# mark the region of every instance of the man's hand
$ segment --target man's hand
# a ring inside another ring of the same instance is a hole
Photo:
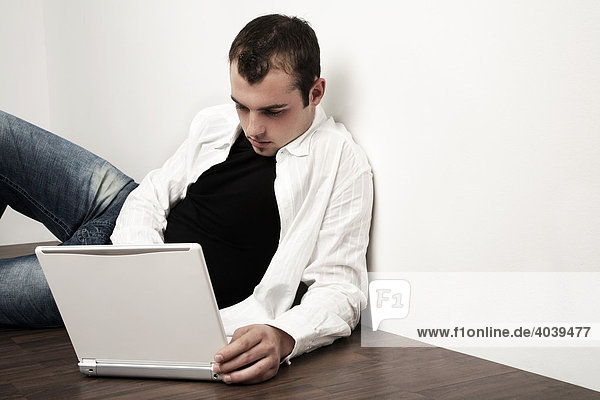
[[[230,343],[215,354],[215,372],[222,374],[224,383],[258,383],[269,379],[276,375],[282,358],[286,357],[293,349],[295,342],[293,338],[285,332],[269,325],[251,325],[236,329]]]

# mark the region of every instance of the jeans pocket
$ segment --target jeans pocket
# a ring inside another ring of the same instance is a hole
[[[78,245],[105,245],[110,244],[110,237],[114,228],[114,224],[110,223],[97,222],[93,222],[85,225],[76,231],[72,238],[63,244]]]

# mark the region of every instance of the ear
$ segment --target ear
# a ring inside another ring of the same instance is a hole
[[[324,95],[325,91],[326,83],[325,79],[321,78],[317,78],[317,79],[313,84],[309,93],[309,104],[313,106],[317,106],[321,101]]]

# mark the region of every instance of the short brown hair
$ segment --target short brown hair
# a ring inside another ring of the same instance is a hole
[[[305,107],[309,102],[309,92],[316,78],[320,77],[320,51],[316,34],[307,22],[299,18],[276,14],[272,14],[259,17],[251,21],[238,33],[231,46],[229,53],[229,60],[230,64],[236,61],[238,70],[241,76],[251,84],[261,81],[267,74],[271,68],[280,68],[295,78],[295,87],[300,90]]]

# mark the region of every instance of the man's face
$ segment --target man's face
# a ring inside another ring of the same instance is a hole
[[[311,125],[314,117],[316,105],[320,102],[324,88],[324,80],[321,93],[318,88],[315,96],[314,87],[309,98],[310,102],[308,106],[304,106],[300,90],[294,87],[293,77],[280,69],[271,69],[265,77],[258,83],[250,84],[238,73],[237,64],[232,62],[230,70],[231,98],[235,102],[241,126],[256,153],[263,156],[274,156],[278,150],[304,133]]]

